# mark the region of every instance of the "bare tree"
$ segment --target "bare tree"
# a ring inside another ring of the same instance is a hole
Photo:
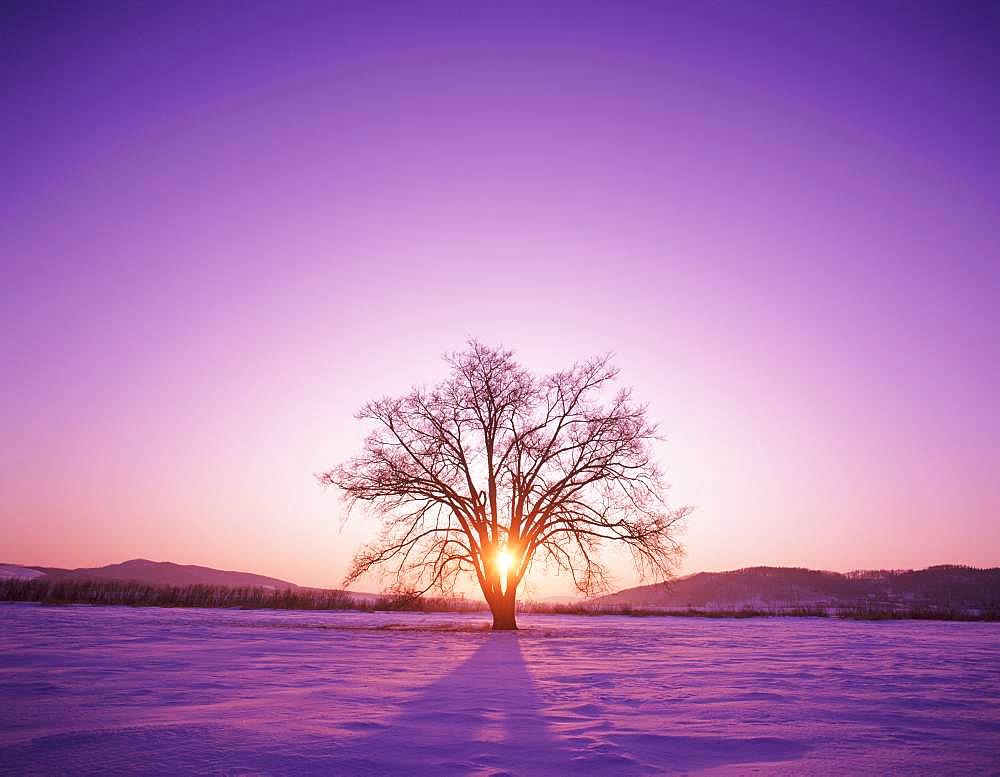
[[[375,423],[359,455],[318,477],[323,484],[339,486],[350,508],[364,502],[384,521],[380,536],[357,554],[344,582],[347,586],[374,567],[392,576],[400,588],[420,595],[433,589],[449,593],[463,574],[474,574],[493,613],[493,629],[515,629],[516,590],[533,563],[570,573],[578,591],[588,596],[606,589],[608,576],[598,551],[605,541],[627,545],[641,576],[668,579],[681,552],[675,533],[688,508],[668,509],[660,472],[651,457],[650,443],[656,438],[656,426],[647,420],[646,407],[633,403],[629,389],[612,390],[618,371],[605,356],[544,377],[534,377],[515,361],[512,352],[470,341],[468,350],[444,357],[452,369],[447,379],[430,389],[415,388],[404,396],[368,402],[356,416]]]

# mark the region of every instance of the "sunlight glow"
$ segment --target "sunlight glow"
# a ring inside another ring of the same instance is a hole
[[[505,579],[509,570],[513,565],[514,561],[512,555],[505,549],[503,549],[498,552],[496,560],[497,565],[501,579]]]

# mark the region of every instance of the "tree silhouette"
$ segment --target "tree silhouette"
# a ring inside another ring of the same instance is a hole
[[[516,591],[528,569],[537,562],[570,573],[578,591],[588,596],[606,589],[608,576],[598,551],[606,541],[627,545],[641,576],[668,579],[681,551],[675,530],[689,509],[669,509],[664,500],[665,487],[649,448],[657,433],[643,406],[633,402],[629,389],[613,390],[618,372],[606,356],[578,363],[569,369],[536,378],[515,361],[512,352],[471,341],[467,350],[444,357],[451,368],[449,378],[430,389],[415,388],[403,396],[367,402],[356,417],[375,423],[360,454],[318,477],[321,483],[341,488],[349,509],[363,502],[384,522],[378,538],[358,552],[344,581],[347,586],[375,567],[395,578],[395,588],[419,595],[434,589],[451,592],[462,574],[474,574],[491,609],[494,629],[515,629]]]

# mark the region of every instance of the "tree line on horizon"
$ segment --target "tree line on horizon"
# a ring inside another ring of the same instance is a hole
[[[390,611],[484,613],[489,611],[488,602],[460,597],[414,597],[406,595],[386,594],[374,597],[361,597],[340,589],[279,589],[198,584],[179,586],[155,585],[132,581],[86,580],[61,581],[6,579],[0,581],[0,602],[17,602],[47,605],[81,605],[181,608],[211,608],[322,611],[350,610],[368,612]],[[517,602],[518,612],[532,614],[574,615],[676,616],[739,618],[769,616],[834,617],[870,620],[907,619],[1000,621],[1000,600],[992,596],[977,607],[951,603],[913,602],[903,606],[883,601],[860,601],[835,607],[806,602],[792,606],[694,607],[666,608],[636,604],[603,603],[599,600],[574,603]]]

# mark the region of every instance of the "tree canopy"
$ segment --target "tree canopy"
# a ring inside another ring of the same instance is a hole
[[[471,341],[466,350],[444,357],[451,370],[447,378],[431,388],[415,388],[399,398],[386,397],[367,403],[356,416],[374,424],[359,454],[319,477],[322,484],[340,487],[350,508],[362,502],[382,519],[380,536],[357,553],[344,583],[348,585],[376,567],[393,578],[398,589],[451,592],[462,575],[474,575],[494,615],[494,628],[515,628],[516,591],[528,570],[539,563],[570,575],[577,589],[587,596],[606,590],[609,574],[600,552],[606,542],[626,545],[642,578],[668,579],[682,550],[677,538],[678,524],[690,511],[667,507],[662,473],[653,459],[651,444],[657,437],[657,426],[648,419],[646,407],[635,402],[629,389],[615,387],[619,372],[607,356],[580,361],[568,369],[534,377],[515,360],[513,352]]]

